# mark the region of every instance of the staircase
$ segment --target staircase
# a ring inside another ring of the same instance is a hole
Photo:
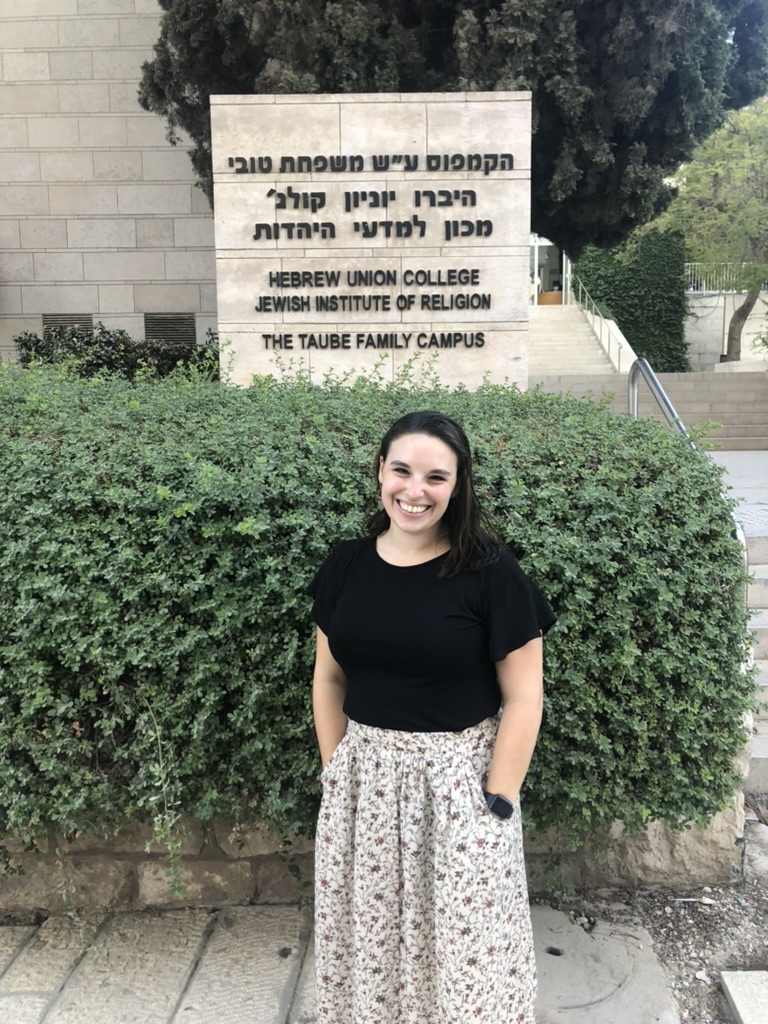
[[[768,373],[763,371],[722,374],[702,371],[689,373],[660,373],[657,377],[687,429],[715,421],[722,425],[707,430],[706,439],[727,451],[748,450],[768,450]],[[610,406],[615,413],[626,413],[628,409],[626,374],[569,373],[563,369],[557,374],[535,374],[531,368],[529,375],[529,387],[540,385],[545,391],[600,398],[606,393],[614,396]],[[639,386],[639,411],[641,415],[650,415],[662,421],[663,416],[642,380]]]
[[[615,372],[579,305],[573,305],[531,306],[529,310],[529,377],[542,378],[561,375],[582,374],[614,377]]]

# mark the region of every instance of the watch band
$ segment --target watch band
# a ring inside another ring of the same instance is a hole
[[[485,792],[485,799],[489,809],[494,815],[503,820],[509,819],[514,814],[514,805],[502,795]]]

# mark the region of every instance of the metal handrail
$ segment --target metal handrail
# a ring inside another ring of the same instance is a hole
[[[631,366],[628,376],[628,398],[629,412],[634,418],[638,418],[639,381],[641,376],[646,382],[653,397],[661,409],[669,425],[684,437],[690,437],[679,415],[670,401],[657,377],[647,360],[643,358],[637,358]],[[695,447],[692,441],[690,446]]]
[[[591,326],[597,337],[601,346],[606,353],[610,362],[616,367],[617,372],[621,373],[621,357],[623,345],[614,335],[597,303],[591,296],[579,276],[572,272],[569,277],[566,302],[573,296],[579,306],[596,320],[598,325],[596,330],[594,322]],[[612,358],[611,347],[612,342],[616,343],[617,349],[616,360]],[[604,338],[604,330],[607,337],[607,344]],[[635,354],[629,349],[630,357]]]
[[[637,358],[630,368],[628,379],[628,403],[630,415],[637,419],[639,414],[639,382],[641,377],[645,380],[653,397],[661,409],[670,426],[689,441],[690,446],[696,451],[696,446],[691,440],[681,418],[674,408],[656,375],[647,360],[643,358]],[[732,511],[733,536],[740,543],[742,554],[742,563],[745,577],[744,590],[745,607],[748,605],[748,594],[749,558],[746,535],[742,525]]]

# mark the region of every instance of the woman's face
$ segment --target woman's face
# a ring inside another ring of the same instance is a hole
[[[381,485],[381,500],[391,522],[391,527],[410,535],[440,536],[442,529],[440,524],[457,485],[457,458],[452,449],[441,440],[426,434],[406,434],[391,442],[386,458],[380,460],[378,479]]]

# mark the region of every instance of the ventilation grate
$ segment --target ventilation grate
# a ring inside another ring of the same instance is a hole
[[[146,340],[157,340],[169,343],[181,343],[194,345],[196,341],[195,314],[183,314],[161,313],[161,314],[144,314],[144,335]]]
[[[53,330],[57,328],[77,328],[89,334],[93,335],[93,315],[65,314],[51,314],[49,315],[43,315],[43,337],[47,335]]]

